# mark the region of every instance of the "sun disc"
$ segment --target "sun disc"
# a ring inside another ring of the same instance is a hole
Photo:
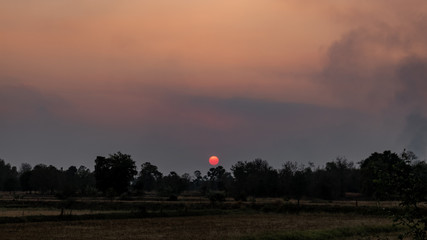
[[[217,165],[219,162],[219,161],[218,157],[214,156],[211,156],[209,159],[209,163],[213,166]]]

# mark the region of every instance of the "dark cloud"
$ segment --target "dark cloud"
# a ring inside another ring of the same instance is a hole
[[[343,106],[367,109],[374,109],[379,110],[387,104],[393,96],[395,89],[395,69],[396,61],[392,56],[395,52],[399,52],[406,48],[399,36],[394,30],[385,26],[379,27],[360,28],[353,30],[346,34],[329,48],[328,55],[328,61],[320,77],[325,88],[329,90],[329,94],[335,96],[337,102],[341,102]]]
[[[425,103],[427,99],[425,92],[427,88],[427,49],[424,42],[426,36],[423,30],[426,24],[415,17],[408,17],[413,19],[399,26],[378,21],[369,23],[354,29],[345,34],[328,49],[328,60],[319,78],[324,87],[334,98],[342,106],[370,112],[372,118],[379,117],[389,130],[398,133],[393,136],[395,142],[392,146],[400,150],[405,147],[414,151],[422,157],[426,157],[425,152],[427,135],[425,130],[427,111]]]
[[[426,104],[427,98],[426,92],[427,86],[427,58],[411,57],[402,61],[397,70],[397,73],[399,81],[398,83],[401,87],[396,97],[397,102],[409,108],[413,111],[419,111],[427,114],[427,108]]]
[[[396,96],[396,105],[404,110],[406,125],[402,132],[403,137],[401,141],[405,146],[405,147],[414,152],[423,158],[427,157],[426,155],[427,145],[427,108],[425,103],[427,102],[427,96],[425,92],[427,88],[427,58],[411,57],[402,61],[397,70],[398,82],[400,88]]]

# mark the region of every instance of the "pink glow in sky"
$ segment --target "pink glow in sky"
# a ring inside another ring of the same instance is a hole
[[[425,91],[427,87],[427,2],[423,0],[339,1],[253,0],[115,1],[110,0],[78,1],[29,0],[25,1],[0,1],[0,158],[17,165],[23,162],[52,164],[60,166],[81,165],[92,166],[94,157],[118,151],[129,153],[139,162],[150,161],[166,169],[190,171],[203,166],[204,156],[212,151],[221,153],[225,165],[261,157],[278,166],[286,160],[323,163],[340,155],[357,162],[374,151],[411,149],[421,156],[426,156],[427,134],[427,101]],[[183,164],[170,163],[171,156],[181,156]]]

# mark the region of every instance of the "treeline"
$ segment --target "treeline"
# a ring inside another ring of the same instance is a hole
[[[155,192],[160,196],[175,198],[185,191],[196,191],[205,196],[215,196],[219,198],[229,197],[244,201],[249,197],[279,197],[299,199],[304,198],[332,200],[341,199],[348,197],[361,197],[366,199],[385,200],[401,199],[402,197],[417,198],[416,201],[425,201],[427,194],[427,164],[423,161],[418,161],[414,153],[405,151],[400,154],[385,151],[381,153],[374,153],[357,165],[341,157],[326,163],[324,167],[316,167],[312,164],[302,165],[295,162],[285,162],[280,169],[275,169],[264,160],[258,159],[251,161],[238,162],[228,171],[221,166],[213,167],[204,175],[198,170],[191,174],[186,173],[182,175],[172,172],[166,175],[162,174],[154,164],[147,162],[142,164],[138,173],[135,161],[130,156],[119,152],[106,157],[98,156],[95,160],[95,168],[93,172],[83,166],[78,167],[72,166],[65,170],[49,165],[39,164],[33,167],[25,163],[18,169],[0,159],[0,191],[22,191],[45,194],[53,194],[61,198],[65,198],[73,196],[133,196],[142,195],[146,192]]]
[[[30,193],[35,192],[42,194],[54,194],[59,197],[66,196],[84,196],[96,194],[95,179],[92,172],[88,168],[81,166],[78,168],[74,166],[69,167],[67,170],[59,169],[51,165],[39,164],[33,167],[27,163],[22,164],[19,172],[16,167],[11,167],[11,164],[6,164],[4,160],[0,159],[0,191],[6,191],[10,192],[21,191],[25,191]]]

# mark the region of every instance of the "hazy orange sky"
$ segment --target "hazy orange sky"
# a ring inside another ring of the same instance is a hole
[[[396,1],[314,0],[203,0],[155,0],[90,0],[37,0],[20,1],[0,0],[0,157],[17,166],[24,162],[53,164],[57,166],[84,165],[92,168],[95,157],[121,151],[132,155],[139,165],[143,162],[150,161],[165,171],[176,170],[181,173],[207,169],[209,155],[218,155],[223,166],[229,168],[234,162],[264,158],[277,168],[285,161],[312,162],[320,165],[344,155],[351,161],[360,161],[374,151],[410,149],[424,159],[427,148],[427,34],[427,2],[423,0]]]

